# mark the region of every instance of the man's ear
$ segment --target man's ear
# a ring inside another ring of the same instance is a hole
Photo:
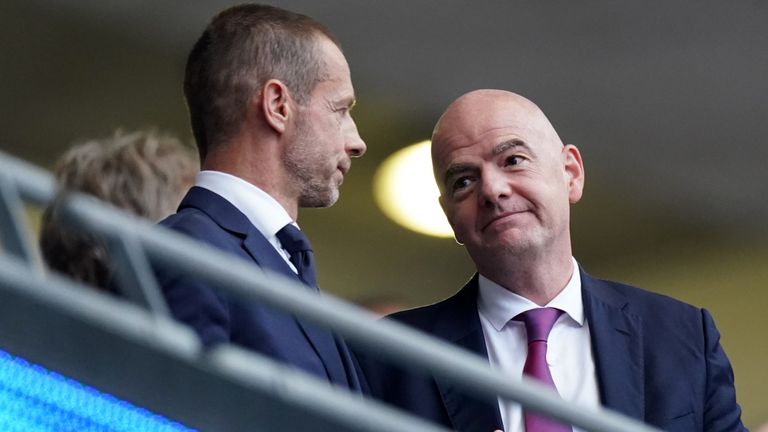
[[[569,201],[571,204],[575,204],[581,199],[583,192],[585,177],[585,173],[582,159],[579,151],[576,145],[568,144],[563,147],[564,157],[564,165],[568,183],[568,191]]]
[[[286,85],[278,79],[270,79],[263,85],[258,101],[261,105],[266,124],[279,133],[284,133],[287,127],[290,118],[292,114],[291,99],[290,93]]]

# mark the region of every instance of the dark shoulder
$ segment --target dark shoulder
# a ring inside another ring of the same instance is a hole
[[[430,324],[435,322],[435,318],[443,315],[444,309],[445,311],[444,302],[448,300],[443,300],[443,301],[433,304],[402,311],[388,315],[386,318],[392,319],[407,325],[427,331],[431,326]]]
[[[186,207],[171,215],[159,222],[159,225],[178,231],[187,233],[196,232],[201,229],[211,228],[218,225],[206,213],[199,209],[191,207]]]
[[[593,278],[589,277],[589,283],[586,279],[582,279],[590,285],[586,287],[599,295],[608,292],[613,291],[628,301],[630,305],[638,305],[646,307],[686,311],[698,310],[699,309],[687,303],[664,294],[657,293],[650,290],[618,282]]]
[[[599,301],[606,302],[622,309],[627,313],[641,319],[646,328],[667,329],[676,329],[667,331],[686,333],[692,332],[696,333],[700,332],[703,324],[702,309],[672,297],[641,288],[618,282],[596,279],[587,276],[582,278],[585,302],[589,294]]]
[[[199,209],[192,207],[185,207],[176,213],[159,222],[159,225],[222,249],[231,249],[235,244],[238,248],[242,240],[239,236],[232,232],[225,229],[205,212]]]
[[[477,319],[477,276],[475,275],[464,287],[450,297],[432,304],[398,312],[387,317],[432,334],[437,327],[444,328],[448,325],[452,327],[459,327],[470,324]]]

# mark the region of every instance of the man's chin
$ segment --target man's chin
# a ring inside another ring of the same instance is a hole
[[[502,251],[513,254],[521,254],[529,252],[536,246],[536,240],[530,235],[531,233],[524,230],[514,229],[508,229],[494,236],[487,242],[486,247],[495,251]]]
[[[299,207],[306,208],[325,208],[330,207],[338,201],[339,197],[339,188],[332,188],[321,191],[314,191],[314,193],[307,195],[301,197],[299,201]]]

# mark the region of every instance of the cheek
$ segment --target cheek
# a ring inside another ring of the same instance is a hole
[[[543,199],[542,206],[546,208],[546,212],[549,216],[551,218],[555,220],[562,220],[568,218],[570,210],[570,203],[567,190],[558,188],[546,191],[549,193]]]
[[[450,207],[446,211],[446,215],[457,237],[464,236],[473,230],[476,222],[476,208],[471,206],[465,201],[463,201]]]
[[[568,202],[567,191],[559,184],[539,178],[531,180],[519,185],[518,192],[520,195],[532,202],[538,207],[551,208],[555,206],[559,206],[561,201]]]

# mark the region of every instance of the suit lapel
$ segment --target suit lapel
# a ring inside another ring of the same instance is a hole
[[[199,209],[205,213],[222,228],[243,239],[242,244],[244,249],[257,264],[261,267],[290,278],[298,279],[285,261],[268,241],[251,223],[246,216],[228,201],[216,193],[200,187],[193,187],[186,195],[179,208],[192,207]]]
[[[220,226],[226,230],[239,234],[244,235],[248,230],[251,225],[246,216],[228,201],[219,195],[205,188],[194,186],[189,190],[179,206],[179,211],[188,207],[197,209],[205,213]]]
[[[435,335],[451,342],[460,347],[479,355],[487,359],[487,350],[477,310],[477,274],[456,295],[446,301],[446,308],[442,310],[442,315],[436,319],[437,324],[434,330]],[[464,390],[449,382],[435,380],[454,429],[471,432],[488,432],[498,429],[503,429],[499,411],[497,399],[493,398],[485,400],[468,396]]]
[[[582,294],[586,316],[588,320],[602,404],[606,407],[620,412],[637,419],[643,419],[645,410],[644,391],[644,370],[642,344],[641,318],[626,311],[627,300],[603,281],[593,279],[582,270]]]
[[[192,187],[179,207],[195,207],[203,211],[207,214],[223,228],[238,235],[243,238],[243,248],[259,266],[303,284],[302,282],[263,234],[254,227],[243,213],[222,197],[206,189],[198,187]],[[348,385],[347,376],[332,333],[294,318],[299,328],[322,362],[328,376],[332,382],[343,385]]]
[[[336,343],[331,332],[296,318],[296,322],[304,335],[321,360],[328,376],[332,382],[342,385],[349,384]],[[251,227],[243,243],[244,247],[257,263],[261,266],[304,285],[304,284],[274,248],[255,227]],[[307,291],[317,296],[318,292],[307,287]]]
[[[590,331],[602,404],[606,407],[638,419],[643,419],[645,410],[644,391],[644,371],[642,335],[640,318],[626,310],[627,300],[604,282],[593,279],[582,270],[582,296]],[[487,358],[487,351],[476,305],[478,287],[476,274],[460,292],[445,302],[447,306],[436,319],[435,335],[450,341],[461,347]],[[437,380],[437,385],[453,426],[455,430],[485,432],[503,428],[497,400],[484,401],[469,397],[459,388],[450,383]]]

